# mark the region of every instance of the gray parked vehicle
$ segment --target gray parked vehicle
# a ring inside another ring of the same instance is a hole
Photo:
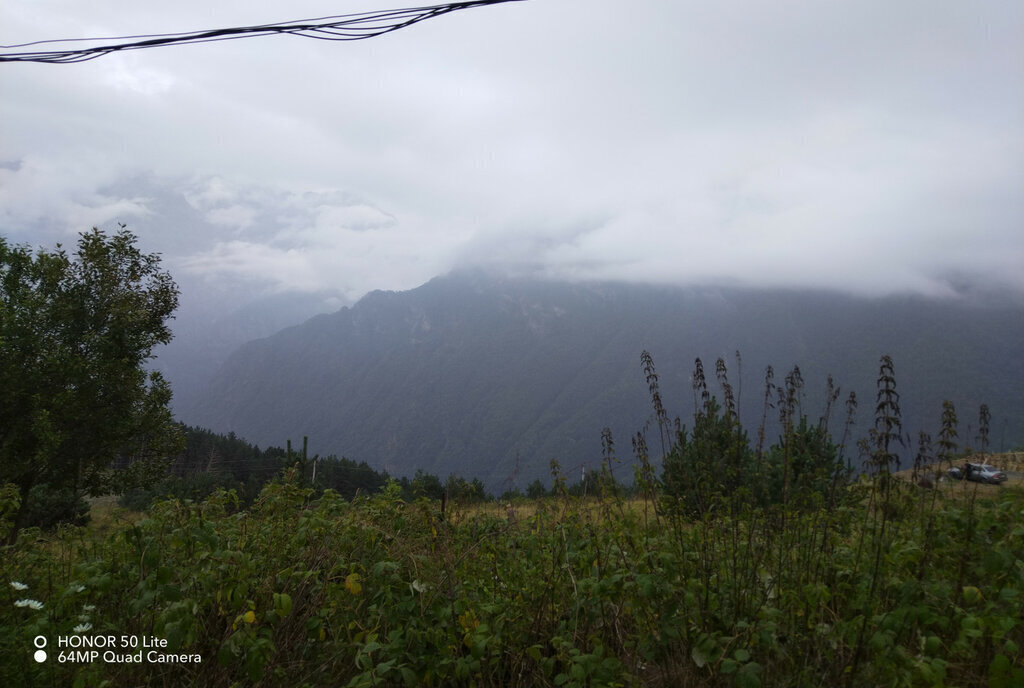
[[[959,480],[962,479],[990,484],[999,484],[1006,481],[1007,477],[1006,473],[989,464],[971,463],[965,463],[963,467],[954,467],[948,470],[947,474],[950,478]]]

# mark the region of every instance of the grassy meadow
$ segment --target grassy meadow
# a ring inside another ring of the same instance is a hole
[[[1024,686],[1024,491],[1018,481],[999,487],[943,482],[931,490],[887,475],[853,481],[836,501],[753,507],[741,490],[714,503],[697,518],[682,515],[652,489],[627,499],[612,492],[468,506],[402,498],[396,484],[352,501],[305,487],[292,474],[269,484],[251,507],[242,510],[233,494],[222,491],[199,503],[164,500],[145,513],[126,512],[109,501],[94,504],[91,525],[48,533],[29,531],[3,553],[4,597],[0,604],[0,683],[10,686],[1001,686]],[[74,636],[116,636],[113,654],[59,656]],[[47,638],[48,660],[35,661],[35,637]],[[167,641],[152,657],[141,646]]]

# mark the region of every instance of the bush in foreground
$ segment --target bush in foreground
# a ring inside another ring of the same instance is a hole
[[[29,536],[3,554],[6,599],[0,603],[0,650],[4,685],[405,686],[580,686],[1021,685],[1024,543],[1021,532],[1024,498],[1019,490],[1003,490],[995,501],[938,498],[910,485],[891,487],[888,528],[879,528],[880,491],[872,480],[852,486],[852,504],[830,510],[711,510],[695,522],[658,513],[651,502],[565,496],[534,501],[535,513],[515,520],[452,509],[444,520],[434,500],[404,501],[395,482],[379,494],[349,503],[330,491],[314,501],[310,490],[287,480],[269,484],[252,507],[244,512],[231,492],[218,492],[203,502],[159,501],[147,517],[98,543],[79,529],[66,528],[40,546]],[[198,663],[55,662],[57,636],[76,634],[165,638],[168,652],[200,656]],[[34,636],[48,637],[53,658],[42,665],[32,660]]]

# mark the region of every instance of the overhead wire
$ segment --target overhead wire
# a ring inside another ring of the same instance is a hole
[[[10,45],[0,45],[0,62],[28,62],[62,64],[83,62],[117,52],[187,44],[213,42],[280,34],[292,35],[320,40],[337,41],[365,40],[394,32],[433,18],[461,10],[522,0],[474,0],[429,6],[355,13],[289,21],[283,23],[213,29],[179,33],[146,34],[110,37],[42,40]],[[27,51],[19,50],[36,46],[104,42],[103,44],[74,49],[37,50]]]

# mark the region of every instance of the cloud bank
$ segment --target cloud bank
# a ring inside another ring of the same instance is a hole
[[[1024,6],[1012,2],[698,4],[655,0],[627,4],[593,0],[531,0],[453,14],[370,42],[337,44],[281,37],[125,53],[78,65],[2,65],[0,71],[0,221],[6,236],[33,243],[64,240],[89,226],[125,222],[167,259],[200,301],[206,295],[296,292],[327,293],[345,303],[374,288],[405,289],[460,265],[483,265],[562,278],[829,288],[866,294],[910,292],[949,296],[977,283],[1024,299]],[[112,0],[87,6],[65,0],[9,0],[0,7],[0,43],[89,35],[121,35],[269,22],[325,15],[321,2],[181,2],[157,8]],[[355,2],[345,12],[385,8],[380,2]]]

